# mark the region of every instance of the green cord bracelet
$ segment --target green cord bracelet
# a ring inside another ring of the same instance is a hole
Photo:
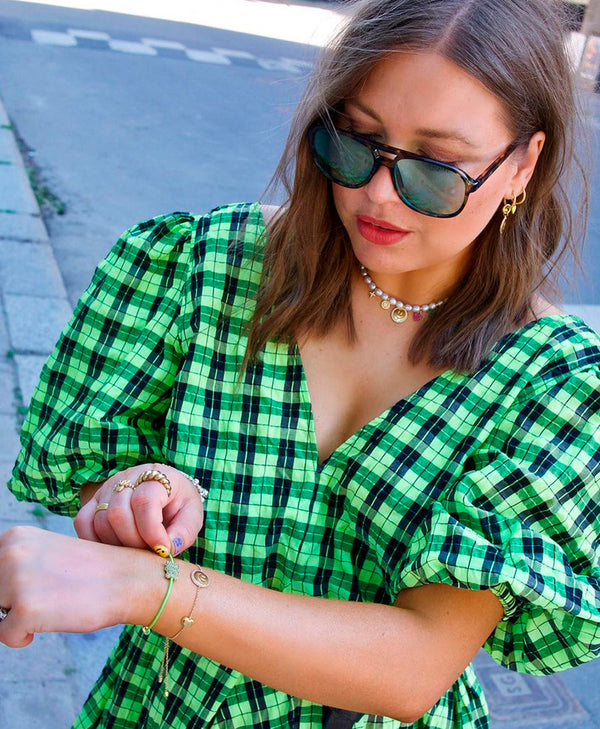
[[[173,556],[170,553],[164,566],[164,574],[169,583],[165,596],[159,608],[157,613],[149,625],[141,628],[144,635],[148,636],[159,619],[167,603],[172,591],[174,582],[177,578],[179,574],[179,565],[174,562]]]

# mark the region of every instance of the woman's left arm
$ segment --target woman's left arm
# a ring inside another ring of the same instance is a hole
[[[201,590],[193,615],[194,624],[182,631],[177,643],[277,689],[308,700],[358,712],[389,716],[409,724],[426,712],[455,681],[502,617],[499,600],[489,591],[469,591],[442,585],[429,585],[404,591],[393,606],[350,602],[281,593],[206,569],[211,585]],[[17,648],[29,644],[36,632],[68,631],[86,632],[118,623],[149,625],[165,594],[167,583],[163,575],[163,560],[149,552],[74,539],[28,527],[16,527],[0,536],[0,604],[11,611],[0,625],[0,641]],[[181,619],[190,614],[196,588],[189,578],[194,566],[178,560],[180,575],[155,630],[163,635],[172,636],[182,627]]]

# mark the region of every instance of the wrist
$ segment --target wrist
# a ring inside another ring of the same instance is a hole
[[[123,566],[123,581],[119,591],[119,610],[122,616],[121,622],[125,624],[145,626],[149,625],[156,615],[166,593],[169,583],[165,576],[164,566],[165,560],[147,549],[126,549],[128,558]]]

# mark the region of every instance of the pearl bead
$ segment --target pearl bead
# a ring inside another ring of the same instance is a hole
[[[373,295],[375,295],[381,298],[381,308],[388,309],[391,307],[395,307],[391,314],[392,319],[398,324],[406,320],[408,316],[408,312],[413,312],[413,318],[416,322],[422,318],[421,312],[427,312],[432,311],[446,302],[446,299],[428,304],[418,305],[405,304],[388,294],[378,287],[368,273],[367,269],[361,265],[360,272]]]

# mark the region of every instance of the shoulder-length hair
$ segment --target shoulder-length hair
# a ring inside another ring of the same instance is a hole
[[[496,341],[532,315],[534,294],[548,290],[551,270],[567,248],[574,248],[574,219],[564,185],[564,173],[575,158],[574,129],[577,117],[573,75],[566,47],[565,24],[557,2],[543,0],[361,0],[346,26],[323,52],[297,110],[288,141],[273,180],[285,189],[288,198],[270,225],[264,251],[264,268],[255,313],[249,327],[247,359],[252,359],[268,339],[293,342],[308,332],[321,336],[343,321],[351,341],[355,334],[351,309],[350,284],[357,263],[333,202],[331,185],[313,164],[307,140],[308,129],[318,118],[327,119],[356,93],[376,64],[393,51],[432,51],[445,56],[485,85],[504,104],[515,139],[524,146],[539,129],[547,136],[527,192],[527,202],[511,220],[504,234],[500,235],[501,206],[472,246],[470,264],[449,295],[442,311],[431,313],[413,340],[409,354],[411,362],[426,361],[436,368],[474,371]],[[587,187],[584,182],[583,209],[587,207]]]

